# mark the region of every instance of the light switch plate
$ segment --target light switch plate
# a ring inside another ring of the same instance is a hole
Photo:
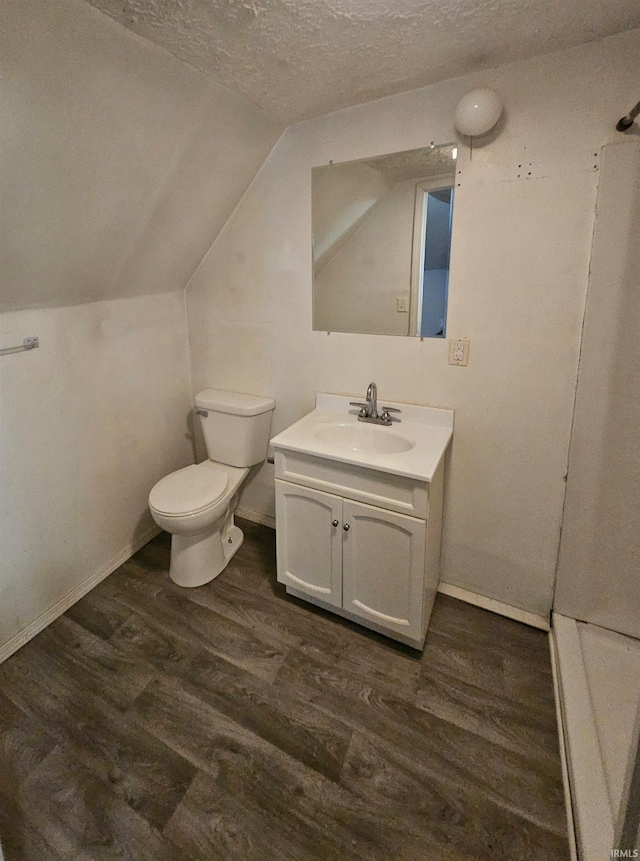
[[[470,343],[468,338],[451,338],[449,346],[449,364],[461,366],[467,366],[469,358],[469,345]]]
[[[408,312],[408,297],[404,296],[398,296],[396,300],[397,306],[397,312]]]

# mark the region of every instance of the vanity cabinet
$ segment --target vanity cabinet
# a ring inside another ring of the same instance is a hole
[[[417,640],[421,638],[423,604],[426,522],[371,506],[345,500],[343,504],[343,520],[349,530],[343,533],[343,608],[363,620],[375,622],[387,629]]]
[[[342,564],[343,558],[342,501],[339,497],[276,479],[277,564],[279,581],[290,587],[316,598],[333,607],[342,607]]]
[[[277,576],[288,592],[417,648],[422,648],[439,578],[439,566],[443,478],[443,460],[439,465],[431,482],[427,483],[288,451],[276,451]]]

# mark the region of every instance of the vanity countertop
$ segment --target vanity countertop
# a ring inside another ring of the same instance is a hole
[[[385,406],[401,409],[401,421],[395,421],[388,427],[358,421],[358,408],[350,406],[350,401],[362,400],[357,396],[347,396],[318,393],[314,410],[274,437],[270,442],[274,448],[298,452],[422,481],[430,482],[452,438],[454,417],[453,410],[397,403],[379,399],[379,411]]]

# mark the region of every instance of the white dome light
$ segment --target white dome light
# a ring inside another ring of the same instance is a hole
[[[457,105],[454,116],[454,126],[462,134],[473,137],[484,135],[493,129],[501,116],[503,108],[499,95],[492,88],[477,88],[464,95]]]

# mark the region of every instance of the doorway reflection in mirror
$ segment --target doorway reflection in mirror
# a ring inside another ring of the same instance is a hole
[[[418,235],[422,237],[421,246],[421,264],[418,269],[420,281],[417,288],[418,304],[417,334],[423,337],[445,337],[452,218],[453,208],[453,187],[426,190],[419,183],[416,195],[416,203],[422,222],[421,229],[417,225]]]

